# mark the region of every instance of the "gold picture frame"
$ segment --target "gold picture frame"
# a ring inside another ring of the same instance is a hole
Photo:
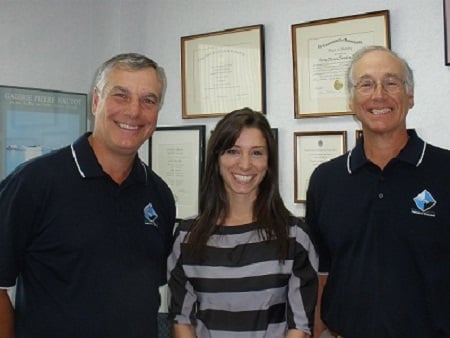
[[[294,86],[294,104],[295,118],[303,118],[354,114],[348,108],[348,94],[346,79],[346,73],[353,53],[364,46],[373,45],[382,45],[390,49],[389,10],[378,11],[349,16],[314,21],[291,25],[292,39]]]

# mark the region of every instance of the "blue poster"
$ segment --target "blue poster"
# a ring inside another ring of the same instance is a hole
[[[4,178],[20,164],[35,157],[70,144],[86,130],[87,94],[25,88],[0,86],[0,179]]]

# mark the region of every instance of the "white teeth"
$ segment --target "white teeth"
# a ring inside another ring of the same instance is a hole
[[[245,183],[250,181],[252,177],[252,176],[235,175],[234,175],[235,179],[237,180]]]
[[[122,123],[118,123],[119,127],[123,129],[132,130],[137,130],[138,128],[138,126],[133,126],[126,124]]]
[[[373,114],[378,115],[387,113],[391,111],[391,109],[389,108],[385,108],[383,109],[373,109],[372,112]]]

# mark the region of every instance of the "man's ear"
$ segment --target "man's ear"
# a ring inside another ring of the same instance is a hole
[[[413,108],[414,104],[414,94],[409,94],[408,97],[408,103],[409,109]]]
[[[92,104],[92,108],[91,106],[92,114],[95,116],[96,111],[98,106],[99,96],[100,95],[98,89],[96,88],[95,87],[93,91]]]

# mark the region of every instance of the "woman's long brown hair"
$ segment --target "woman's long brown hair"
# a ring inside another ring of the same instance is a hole
[[[206,167],[201,186],[199,208],[199,214],[194,220],[190,228],[190,233],[186,241],[191,246],[194,257],[202,258],[208,239],[221,224],[228,214],[229,206],[223,180],[220,174],[219,165],[219,157],[227,150],[233,147],[243,128],[256,128],[261,131],[266,141],[268,150],[268,170],[259,187],[258,195],[253,207],[253,214],[260,229],[260,234],[266,239],[275,239],[278,247],[279,259],[282,260],[286,259],[291,214],[284,204],[280,195],[278,179],[278,147],[271,128],[265,116],[248,108],[244,108],[230,113],[220,120],[213,131],[208,144],[206,158]]]

